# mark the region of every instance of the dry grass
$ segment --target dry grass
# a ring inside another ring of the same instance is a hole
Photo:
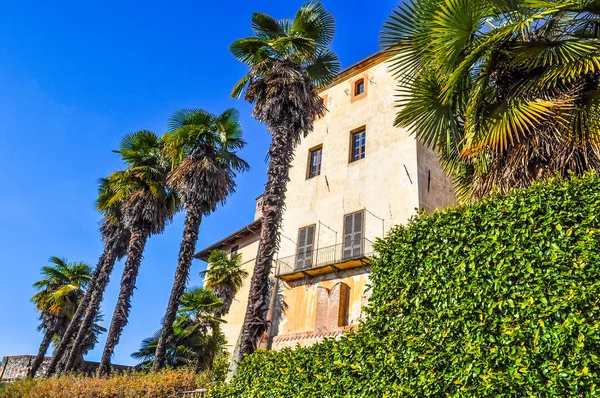
[[[99,379],[76,375],[63,376],[58,378],[38,379],[24,379],[4,386],[0,390],[0,395],[4,398],[122,398],[144,397],[151,398],[177,397],[182,392],[206,387],[213,381],[214,375],[207,373],[196,374],[192,369],[169,369],[154,373],[130,373]]]

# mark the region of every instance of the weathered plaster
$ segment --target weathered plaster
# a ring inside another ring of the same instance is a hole
[[[316,225],[313,250],[343,243],[343,215],[365,209],[364,236],[370,243],[384,236],[393,225],[404,223],[420,208],[431,210],[445,207],[454,203],[450,180],[442,172],[436,154],[422,145],[405,129],[393,127],[397,109],[395,105],[397,86],[384,61],[386,56],[380,53],[341,73],[334,83],[320,92],[328,111],[325,116],[315,120],[313,133],[302,139],[296,150],[287,190],[286,205],[281,232],[280,248],[277,259],[295,255],[299,228],[309,225]],[[283,301],[288,305],[286,311],[273,315],[278,322],[271,331],[273,350],[288,346],[311,344],[327,336],[338,336],[346,329],[315,330],[317,303],[317,288],[330,288],[341,281],[349,286],[348,297],[347,324],[352,328],[363,315],[362,308],[368,300],[368,266],[357,269],[324,275],[287,284],[282,282]],[[232,352],[238,339],[245,314],[250,282],[248,278],[225,319],[224,330]],[[350,163],[351,132],[362,126],[366,128],[366,158]],[[240,245],[245,269],[252,273],[258,245],[256,237]],[[322,145],[321,175],[308,179],[309,150]],[[353,96],[354,81],[365,78],[365,92],[359,96]]]

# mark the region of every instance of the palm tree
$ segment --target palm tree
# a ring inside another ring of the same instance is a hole
[[[183,294],[175,322],[173,324],[173,334],[168,341],[165,359],[166,364],[173,367],[186,366],[192,366],[199,370],[210,368],[214,357],[224,352],[226,342],[220,326],[223,321],[215,314],[222,307],[222,302],[211,291],[199,288],[190,288]],[[158,330],[153,336],[143,340],[140,350],[132,354],[132,357],[140,361],[138,366],[142,368],[151,368],[155,361],[155,353],[161,330]]]
[[[214,314],[219,317],[222,317],[228,313],[234,298],[243,285],[244,279],[248,276],[248,272],[241,268],[241,254],[237,253],[233,254],[229,254],[222,250],[215,250],[210,253],[208,260],[208,266],[207,270],[201,272],[200,275],[205,278],[205,287],[213,291],[217,297],[223,301],[223,306]]]
[[[257,120],[266,124],[273,138],[269,150],[268,180],[263,197],[263,220],[256,262],[252,277],[247,309],[240,344],[240,357],[254,351],[258,340],[267,327],[265,316],[268,303],[268,282],[274,255],[279,245],[279,229],[281,222],[290,167],[295,148],[301,138],[312,131],[314,118],[324,115],[325,109],[317,90],[331,82],[339,70],[338,58],[328,47],[335,33],[335,20],[320,2],[310,2],[301,6],[293,19],[277,20],[263,13],[253,13],[252,26],[255,36],[237,40],[231,44],[230,50],[235,57],[249,67],[249,73],[239,81],[233,89],[232,96],[240,97],[245,88],[245,99],[254,104],[253,115]]]
[[[97,373],[98,377],[110,372],[110,359],[114,349],[127,322],[136,280],[147,240],[150,235],[162,232],[165,226],[172,218],[178,208],[178,203],[174,195],[166,186],[166,178],[170,169],[169,164],[163,153],[163,140],[154,133],[146,130],[142,130],[123,137],[118,152],[128,167],[126,170],[112,173],[105,182],[108,186],[100,195],[97,202],[100,211],[110,210],[119,205],[123,227],[130,233],[127,251],[127,258],[122,276],[120,290],[100,364]]]
[[[120,214],[117,206],[109,210],[105,210],[103,219],[100,229],[104,245],[104,249],[88,288],[64,334],[64,338],[55,351],[51,362],[46,373],[47,377],[52,375],[60,364],[64,361],[64,368],[60,369],[61,373],[65,373],[73,369],[76,360],[83,355],[87,332],[98,315],[101,302],[115,263],[125,255],[130,235],[119,220]],[[106,190],[110,189],[108,179],[100,179],[99,195],[106,195]]]
[[[34,283],[34,287],[39,291],[31,299],[40,313],[41,324],[39,329],[45,331],[43,339],[37,356],[29,371],[29,376],[34,377],[42,363],[48,348],[54,338],[60,339],[76,309],[79,301],[83,297],[85,288],[91,278],[91,269],[89,265],[80,262],[76,263],[68,262],[65,258],[51,257],[48,265],[42,268],[42,279]]]
[[[458,194],[464,199],[473,199],[495,192],[503,193],[513,188],[522,188],[548,176],[578,174],[600,167],[599,128],[600,92],[599,87],[600,53],[600,11],[597,1],[587,0],[544,1],[540,0],[484,0],[464,1],[412,0],[401,3],[386,22],[381,38],[381,45],[395,56],[391,67],[399,78],[402,96],[395,125],[407,127],[422,141],[438,151],[448,172],[453,176]]]
[[[214,212],[219,204],[224,203],[227,197],[235,191],[235,182],[236,172],[248,170],[248,164],[237,156],[237,151],[244,147],[238,111],[234,109],[229,109],[217,116],[202,110],[181,110],[173,114],[169,122],[169,132],[164,136],[166,152],[174,165],[168,177],[167,183],[179,197],[185,209],[186,214],[183,237],[180,248],[178,263],[172,289],[163,322],[162,331],[156,348],[154,369],[158,370],[164,365],[167,343],[173,333],[173,327],[181,297],[184,292],[195,249],[202,217]]]
[[[105,216],[101,229],[105,248],[99,263],[101,267],[101,271],[97,276],[95,283],[94,288],[89,297],[89,301],[86,305],[82,307],[85,311],[75,338],[67,358],[63,373],[72,371],[76,360],[84,353],[86,330],[88,330],[93,320],[97,317],[106,287],[108,284],[115,262],[125,256],[130,237],[129,231],[122,226],[119,220],[119,213],[118,209],[111,209],[110,211],[104,210]],[[99,195],[103,195],[109,184],[107,180],[101,178],[100,183]]]

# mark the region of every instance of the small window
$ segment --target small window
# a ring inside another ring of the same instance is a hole
[[[322,151],[322,147],[320,147],[310,151],[309,165],[309,169],[308,178],[312,178],[316,176],[320,175],[321,169]]]
[[[354,95],[357,96],[364,93],[365,89],[365,86],[364,79],[360,79],[355,82],[355,86]]]
[[[351,139],[351,154],[350,158],[352,162],[365,158],[366,140],[366,131],[367,130],[363,129],[352,134]]]
[[[239,245],[237,245],[233,246],[230,250],[230,254],[237,254],[237,253],[239,249]]]

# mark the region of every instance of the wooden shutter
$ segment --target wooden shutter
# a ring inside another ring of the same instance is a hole
[[[362,256],[363,226],[363,210],[355,213],[349,214],[344,216],[344,236],[342,257],[343,261],[358,258]]]
[[[299,231],[297,246],[296,270],[300,270],[305,269],[312,267],[313,247],[315,226],[313,225],[308,227],[302,228]]]

